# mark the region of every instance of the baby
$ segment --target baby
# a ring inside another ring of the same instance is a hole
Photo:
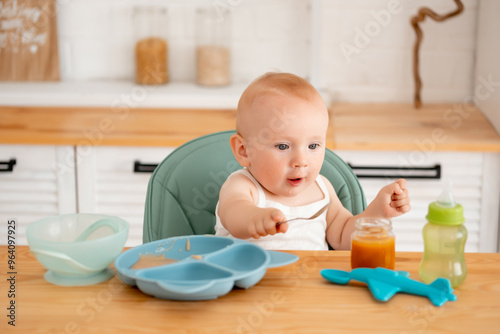
[[[376,197],[361,214],[354,216],[342,205],[331,183],[319,173],[323,163],[329,114],[322,98],[313,86],[304,79],[290,73],[268,73],[254,80],[242,94],[238,104],[236,122],[237,133],[230,138],[230,143],[235,159],[245,168],[230,175],[220,190],[219,202],[216,209],[216,235],[230,236],[251,241],[267,249],[289,249],[328,250],[328,243],[336,250],[349,249],[355,221],[361,217],[371,217],[392,218],[410,211],[409,199],[406,180],[400,179],[382,188]],[[329,202],[327,211],[312,221],[300,220],[281,224],[277,223],[297,217],[309,217]]]

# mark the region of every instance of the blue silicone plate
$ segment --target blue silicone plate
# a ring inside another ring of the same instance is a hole
[[[230,292],[234,286],[246,289],[258,283],[265,274],[268,268],[286,265],[299,260],[296,255],[280,252],[266,250],[245,240],[205,235],[192,235],[165,239],[152,242],[129,249],[118,256],[114,263],[115,268],[120,279],[128,285],[136,285],[144,293],[165,299],[182,300],[201,300],[214,299]],[[139,259],[140,254],[163,255],[167,258],[178,260],[177,262],[156,267],[140,269],[130,269]]]

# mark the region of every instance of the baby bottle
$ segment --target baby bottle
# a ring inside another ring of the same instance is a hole
[[[437,201],[430,204],[428,210],[427,218],[428,222],[423,228],[424,248],[424,254],[419,269],[419,273],[420,277],[425,283],[429,283],[440,277],[449,279],[453,288],[459,285],[466,279],[467,271],[464,256],[464,250],[467,237],[467,231],[463,224],[465,220],[463,214],[463,209],[462,205],[456,203],[453,197],[450,182],[444,188]]]

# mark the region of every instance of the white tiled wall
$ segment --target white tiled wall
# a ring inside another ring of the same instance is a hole
[[[171,82],[193,82],[195,77],[194,49],[195,43],[195,20],[194,11],[197,4],[206,3],[230,9],[233,14],[232,38],[233,82],[247,83],[267,70],[289,71],[310,78],[311,58],[319,65],[318,86],[331,92],[335,100],[360,102],[369,101],[411,101],[413,96],[412,51],[415,36],[409,20],[421,6],[428,6],[441,14],[455,10],[454,2],[449,0],[280,0],[158,0],[147,2],[165,4],[169,9],[169,20],[165,24],[169,37]],[[133,47],[134,43],[132,14],[134,5],[146,3],[140,0],[57,0],[62,80],[112,80],[133,78]],[[465,11],[459,16],[439,24],[427,18],[423,25],[424,37],[421,52],[421,71],[424,101],[455,102],[464,100],[472,91],[478,0],[464,0]],[[321,34],[311,37],[311,1],[321,4],[320,16]],[[341,51],[349,45],[358,48],[349,57]],[[320,52],[311,56],[311,46],[317,39]]]

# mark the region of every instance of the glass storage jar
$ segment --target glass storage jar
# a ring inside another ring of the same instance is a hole
[[[160,6],[139,6],[134,8],[134,31],[136,36],[135,53],[135,79],[136,83],[146,85],[155,85],[167,83],[169,79],[168,72],[168,53],[167,30],[167,8]]]
[[[376,218],[367,217],[358,219],[355,223],[355,230],[352,236],[351,243],[351,265],[352,269],[361,267],[370,268],[382,267],[389,269],[394,269],[395,265],[395,237],[393,233],[391,221],[383,218]]]
[[[231,22],[231,15],[229,11],[223,11],[217,10],[215,6],[201,7],[196,10],[196,80],[199,85],[208,86],[222,86],[230,84],[231,80],[231,59],[230,44]]]

